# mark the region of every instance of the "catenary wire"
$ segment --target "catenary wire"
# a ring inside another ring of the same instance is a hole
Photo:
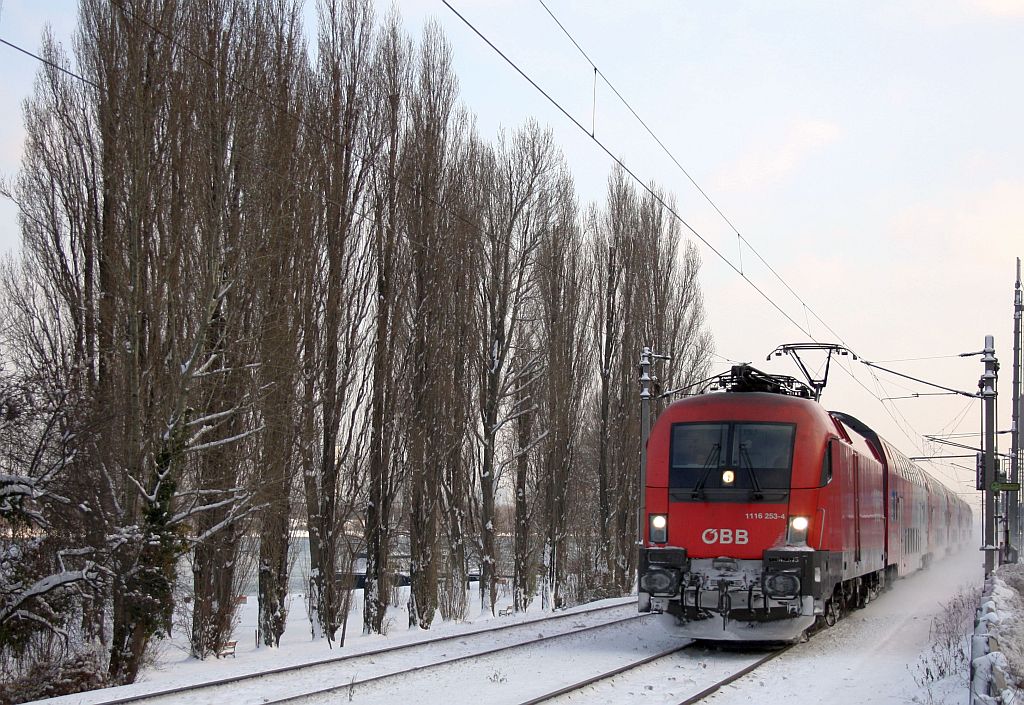
[[[45,65],[64,73],[99,90],[99,85],[92,81],[56,63],[46,59],[7,40],[0,37],[0,43],[5,45],[32,58]]]
[[[582,132],[590,136],[592,140],[638,184],[660,202],[667,211],[671,214],[731,269],[744,279],[752,288],[785,318],[810,339],[816,342],[820,342],[738,268],[651,189],[619,158],[615,156],[605,144],[589,131],[564,107],[463,15],[447,0],[441,0],[447,8],[516,72]],[[748,246],[806,309],[841,342],[848,347],[844,339],[811,309],[788,284],[764,259],[750,243],[744,239]],[[870,389],[851,371],[840,365],[839,367],[879,402],[893,421],[913,446],[920,447],[920,441],[914,441],[882,400],[880,395]],[[904,419],[916,437],[921,435]],[[872,377],[878,381],[876,376],[872,371]]]
[[[746,275],[742,268],[742,244],[745,243],[758,259],[782,284],[810,315],[818,321],[838,340],[846,345],[845,340],[823,319],[804,300],[761,254],[754,246],[738,229],[700,185],[696,181],[659,137],[654,132],[617,88],[612,83],[605,73],[594,62],[576,39],[543,0],[537,1],[593,69],[644,129],[703,197],[736,234],[738,239],[742,243],[739,249],[740,255],[740,269],[738,273],[746,279]],[[882,398],[863,385],[850,370],[845,370],[850,376],[875,397],[884,408],[886,406]],[[897,410],[900,415],[916,437],[920,435],[906,417]],[[941,359],[954,356],[931,356],[920,358],[911,358],[904,361],[911,361],[931,359]],[[916,445],[897,420],[886,407],[887,412],[913,444]],[[471,25],[472,29],[504,58],[509,60]],[[796,326],[809,337],[817,342],[814,336],[810,334],[810,326],[808,321],[807,329]],[[467,24],[466,20],[445,0],[445,4]],[[544,91],[534,84],[547,98],[551,100]],[[571,117],[563,110],[567,117]]]
[[[843,340],[802,298],[776,270],[772,267],[726,215],[665,144],[643,119],[605,74],[588,55],[578,42],[543,0],[538,0],[539,3],[594,70],[644,129],[707,202],[737,236],[738,240],[746,245],[765,266],[800,303],[805,309],[838,339]],[[740,249],[740,274],[744,276],[742,265],[742,243]],[[803,331],[810,337],[809,332]]]
[[[593,142],[611,159],[618,165],[645,191],[731,269],[744,279],[765,300],[800,331],[816,342],[821,342],[816,339],[788,313],[759,287],[739,270],[736,265],[716,248],[656,192],[619,158],[615,156],[603,142],[591,133],[552,96],[500,49],[447,0],[442,0],[443,4],[524,79],[582,132],[590,137]]]
[[[554,14],[543,0],[537,0],[540,4],[582,55],[604,82],[613,92],[646,131],[697,190],[737,235],[741,234],[728,218],[682,165],[678,160],[629,103],[596,64],[591,59],[572,35]]]

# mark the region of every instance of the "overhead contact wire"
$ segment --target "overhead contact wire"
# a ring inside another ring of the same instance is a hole
[[[823,319],[815,312],[742,234],[693,178],[608,79],[542,0],[538,0],[559,27],[615,94],[694,186],[743,242],[753,251],[755,255],[797,300],[833,335],[846,346],[845,340]],[[591,134],[592,140],[619,166],[712,252],[742,278],[763,298],[787,320],[814,342],[820,342],[812,333],[801,325],[684,219],[644,182],[596,136]],[[585,127],[555,99],[464,16],[447,0],[442,0],[446,7],[526,81],[582,132],[589,134]],[[880,395],[869,388],[851,371],[839,365],[851,378],[877,400],[899,429],[913,446],[920,448],[920,442],[913,440],[907,430],[886,406]],[[904,418],[912,433],[920,436],[908,420]]]
[[[592,140],[646,192],[655,199],[658,203],[730,268],[742,277],[743,275],[733,262],[726,257],[680,215],[658,194],[638,177],[636,173],[619,158],[615,156],[605,144],[595,136],[591,136]],[[445,6],[525,80],[581,131],[585,134],[590,134],[585,127],[531,77],[503,52],[497,46],[446,0],[442,0]],[[743,277],[758,294],[799,330],[816,342],[819,342],[757,285],[747,278]]]
[[[543,0],[538,0],[539,3],[594,70],[644,129],[707,202],[740,239],[745,242],[769,270],[797,300],[841,342],[845,345],[845,341],[823,320],[815,313],[779,273],[762,257],[721,209],[644,120],[610,80],[590,57]],[[742,269],[742,259],[739,271],[742,277],[747,278]]]

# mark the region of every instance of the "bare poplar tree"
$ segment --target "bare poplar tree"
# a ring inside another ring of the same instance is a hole
[[[598,265],[597,315],[594,319],[599,362],[598,437],[598,529],[602,548],[604,583],[613,583],[616,570],[616,558],[613,547],[613,525],[614,519],[612,503],[614,495],[618,432],[622,424],[621,409],[616,409],[614,403],[615,391],[623,385],[617,374],[623,354],[623,328],[628,307],[623,300],[630,294],[626,276],[633,249],[630,235],[636,228],[636,197],[623,170],[615,170],[609,178],[606,211],[602,214],[592,213],[592,228],[596,235],[594,242],[595,260]]]
[[[597,413],[598,423],[599,524],[605,592],[616,594],[630,589],[636,564],[637,509],[640,489],[636,470],[640,451],[639,405],[635,393],[635,363],[640,348],[650,344],[679,360],[676,366],[667,366],[662,377],[673,386],[682,386],[703,376],[712,342],[703,327],[703,305],[695,278],[700,264],[692,244],[680,255],[681,238],[678,223],[663,205],[668,197],[654,185],[639,197],[624,171],[616,168],[610,176],[606,209],[592,218],[597,237],[594,256],[602,271],[596,331],[600,358],[600,387]]]
[[[372,4],[367,0],[325,0],[320,7],[319,61],[315,79],[313,109],[325,125],[316,161],[319,186],[324,198],[324,212],[315,225],[318,234],[317,253],[322,269],[314,274],[311,290],[317,293],[305,302],[314,309],[308,322],[307,375],[312,375],[312,396],[306,400],[314,405],[320,428],[318,453],[305,455],[312,462],[303,469],[310,546],[313,622],[332,641],[344,618],[342,596],[337,585],[339,536],[347,511],[338,501],[343,488],[355,486],[342,473],[355,473],[360,463],[356,446],[363,436],[357,432],[365,421],[360,387],[366,381],[360,358],[366,334],[364,320],[367,308],[368,242],[358,214],[374,157],[374,125],[369,119],[373,25]]]
[[[537,384],[532,382],[517,387],[512,405],[520,411],[514,423],[514,443],[512,456],[514,469],[512,489],[513,493],[513,565],[512,582],[513,608],[516,612],[525,611],[532,600],[536,589],[537,565],[536,536],[540,533],[535,531],[537,484],[536,455],[533,451],[546,434],[535,439],[538,413]],[[513,368],[525,368],[538,354],[538,345],[530,330],[525,330],[514,356]]]
[[[246,136],[254,132],[259,97],[244,89],[255,70],[252,48],[262,43],[242,40],[243,34],[256,35],[255,23],[243,4],[227,0],[215,4],[189,6],[176,29],[176,43],[184,49],[177,59],[192,70],[180,72],[180,84],[172,85],[174,100],[170,107],[169,123],[183,131],[171,133],[171,171],[183,184],[182,195],[193,207],[181,216],[181,224],[193,223],[201,255],[216,268],[219,284],[226,292],[214,308],[202,349],[215,362],[198,381],[190,404],[207,412],[204,422],[193,429],[196,440],[216,430],[240,440],[252,426],[252,363],[257,352],[254,343],[254,290],[249,252],[252,219],[243,206],[242,194],[248,183],[260,176],[252,171],[252,154]],[[238,588],[245,576],[240,554],[244,525],[230,521],[193,549],[193,599],[191,642],[193,654],[201,659],[218,651],[232,636]],[[235,487],[252,484],[253,438],[234,443],[213,445],[192,464],[189,483],[206,497],[226,497]],[[200,535],[222,524],[229,517],[230,505],[207,509],[195,517],[194,528]]]
[[[542,129],[534,122],[529,122],[510,136],[500,135],[491,160],[486,203],[483,211],[482,256],[477,296],[478,374],[477,386],[479,422],[478,480],[480,497],[481,605],[493,613],[496,596],[498,549],[495,539],[496,498],[503,468],[514,461],[514,457],[498,458],[498,445],[503,429],[521,415],[530,412],[531,403],[528,395],[517,395],[518,388],[536,383],[540,369],[540,356],[523,356],[514,367],[512,353],[522,340],[527,300],[532,288],[531,265],[541,238],[546,192],[554,170],[556,154],[551,133]]]
[[[180,47],[172,39],[183,18],[165,5],[140,3],[127,7],[87,1],[81,7],[81,27],[76,46],[79,70],[90,83],[79,83],[50,69],[42,71],[36,94],[25,109],[29,140],[14,196],[22,207],[23,251],[41,264],[33,272],[42,277],[40,285],[54,288],[72,346],[65,347],[83,401],[82,430],[74,438],[81,467],[74,480],[88,510],[84,526],[106,570],[105,598],[87,618],[89,629],[109,646],[109,675],[116,683],[134,680],[151,637],[168,631],[177,557],[240,520],[250,497],[241,485],[203,490],[195,473],[205,454],[245,440],[252,430],[232,425],[248,406],[235,384],[230,408],[205,383],[214,375],[228,375],[235,367],[222,353],[222,325],[243,308],[230,294],[235,264],[222,258],[231,205],[231,175],[208,182],[202,203],[187,198],[202,165],[230,163],[222,134],[205,162],[184,151],[195,107],[182,90],[183,72],[176,70]],[[220,512],[220,520],[201,526],[203,520]],[[63,60],[52,46],[46,51],[58,62]],[[110,615],[109,632],[98,615]]]
[[[265,645],[278,646],[286,625],[292,503],[299,465],[297,449],[301,418],[298,395],[300,379],[301,299],[302,284],[313,264],[314,249],[311,218],[323,201],[304,186],[310,180],[309,131],[304,127],[309,74],[300,28],[300,5],[282,0],[253,8],[255,28],[251,36],[264,36],[263,52],[255,62],[251,85],[266,87],[263,99],[253,109],[258,123],[253,130],[253,157],[248,169],[254,177],[246,186],[255,207],[252,215],[250,255],[259,365],[257,376],[260,391],[256,412],[259,425],[264,428],[257,445],[259,552],[257,564],[259,607],[259,632]]]
[[[391,14],[377,39],[373,101],[381,138],[381,147],[372,183],[374,221],[372,226],[375,297],[373,343],[373,375],[371,389],[371,435],[367,467],[368,498],[365,523],[366,573],[364,588],[364,632],[382,633],[390,588],[389,560],[396,498],[404,480],[403,439],[405,434],[403,409],[406,389],[402,382],[408,360],[401,343],[409,336],[403,326],[402,305],[408,293],[408,251],[402,239],[400,179],[403,175],[404,133],[408,128],[407,102],[411,88],[411,43],[403,33],[398,14]]]
[[[446,452],[451,446],[444,429],[452,422],[446,415],[445,394],[451,394],[450,346],[460,344],[450,339],[444,326],[451,321],[454,274],[465,254],[454,234],[458,199],[462,196],[457,175],[461,168],[459,161],[468,123],[456,107],[457,83],[451,65],[451,50],[436,24],[430,22],[425,28],[416,61],[402,181],[404,219],[409,245],[410,278],[406,312],[409,335],[409,414],[406,446],[409,472],[407,505],[410,541],[411,585],[408,611],[410,627],[430,628],[438,602],[439,538],[442,507],[441,500]]]
[[[587,338],[591,305],[588,283],[593,271],[580,222],[571,178],[563,168],[555,185],[553,219],[540,244],[536,273],[540,306],[538,313],[545,370],[543,385],[539,391],[540,415],[546,434],[540,445],[541,487],[543,502],[539,531],[543,533],[543,557],[544,579],[542,597],[546,610],[565,604],[563,592],[569,561],[567,541],[573,497],[572,486],[579,482],[580,474],[572,472],[573,467],[594,467],[579,456],[584,413],[591,389],[589,370],[594,360]]]
[[[439,588],[441,617],[446,620],[463,620],[467,613],[468,558],[470,547],[470,506],[472,489],[474,401],[472,378],[474,351],[470,343],[475,337],[478,320],[475,315],[473,294],[478,285],[481,255],[480,248],[480,231],[475,219],[487,197],[478,179],[483,144],[475,133],[468,131],[456,145],[452,160],[446,252],[448,272],[443,291],[444,308],[439,333],[442,337],[441,362],[438,366],[439,383],[438,436],[442,464],[440,508],[443,519],[442,579]]]

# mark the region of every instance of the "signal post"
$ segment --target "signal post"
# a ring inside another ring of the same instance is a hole
[[[642,545],[646,518],[646,482],[647,468],[646,449],[651,427],[650,418],[650,404],[652,396],[652,383],[656,382],[658,378],[650,373],[654,360],[670,360],[670,356],[654,353],[650,347],[644,346],[641,351],[639,367],[640,377],[639,376],[641,405],[641,447],[639,490],[638,543]]]

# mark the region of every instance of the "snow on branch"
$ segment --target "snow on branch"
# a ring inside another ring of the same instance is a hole
[[[30,600],[41,597],[57,589],[82,582],[88,582],[94,580],[97,576],[96,565],[89,561],[82,570],[74,571],[65,571],[45,577],[37,581],[27,589],[20,592],[0,608],[0,624],[7,622],[17,613],[24,614],[20,612],[20,607]]]
[[[223,367],[213,370],[205,370],[196,372],[191,376],[195,379],[203,378],[213,376],[219,374],[224,374],[232,372],[250,370],[256,370],[261,367],[261,363],[252,363],[236,367]]]
[[[173,524],[179,524],[203,512],[210,511],[229,506],[246,503],[252,497],[249,493],[239,490],[235,494],[225,499],[219,501],[204,504],[194,505],[183,511],[173,516],[169,523]]]
[[[201,544],[220,531],[238,521],[267,506],[263,504],[245,507],[246,503],[250,497],[240,502],[236,502],[232,507],[227,516],[219,523],[209,528],[201,534],[194,537],[190,537],[185,540],[194,545]]]
[[[526,446],[507,458],[497,464],[496,474],[500,473],[507,466],[528,453],[532,450],[550,434],[547,430]]]
[[[26,506],[25,500],[34,501],[43,498],[65,504],[71,503],[67,498],[50,491],[48,481],[54,473],[49,470],[41,476],[37,477],[22,475],[0,474],[0,516],[20,515],[24,519],[37,526],[46,527],[50,524],[42,514],[31,506]]]
[[[266,428],[262,424],[258,427],[226,438],[197,445],[185,447],[185,452],[198,452],[214,448],[239,441],[261,432]]]
[[[233,415],[239,411],[238,407],[233,407],[224,411],[207,414],[203,416],[189,421],[186,425],[189,427],[205,424],[225,419]]]

